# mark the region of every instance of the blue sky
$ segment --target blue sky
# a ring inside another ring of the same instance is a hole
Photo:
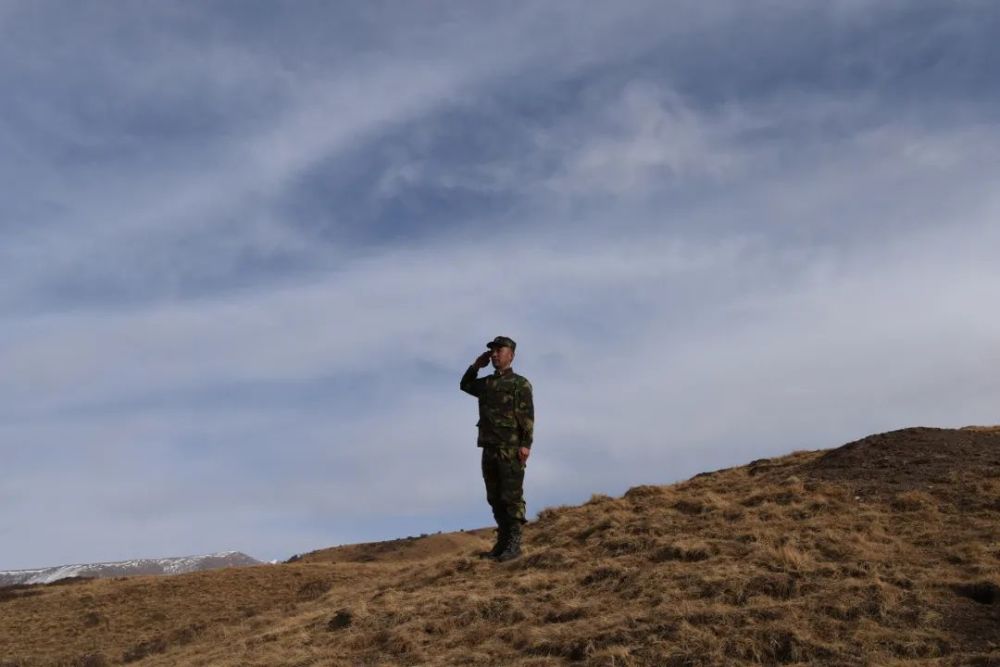
[[[872,432],[912,425],[954,426],[998,422],[1000,182],[1000,7],[991,2],[856,0],[817,3],[719,1],[610,3],[6,2],[0,5],[0,370],[0,569],[238,549],[266,560],[336,544],[487,525],[490,519],[478,475],[474,401],[457,390],[458,378],[488,339],[504,333],[520,343],[515,367],[535,384],[538,435],[526,482],[529,512],[777,454],[837,445]]]

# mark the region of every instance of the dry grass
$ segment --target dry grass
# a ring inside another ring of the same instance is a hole
[[[1000,433],[988,430],[914,432],[850,446],[848,453],[804,452],[705,475],[672,486],[636,486],[619,499],[596,495],[582,506],[547,509],[526,529],[527,556],[503,566],[478,560],[474,553],[490,545],[490,531],[440,535],[316,552],[290,564],[159,578],[94,581],[0,592],[0,666],[141,664],[146,665],[574,665],[597,666],[769,664],[827,665],[1000,664]],[[882,483],[865,465],[906,441],[907,468],[881,467]],[[943,457],[950,434],[961,434],[960,456]],[[933,434],[935,447],[918,451]]]

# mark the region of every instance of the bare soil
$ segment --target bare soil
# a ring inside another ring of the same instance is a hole
[[[0,667],[140,665],[616,665],[1000,665],[1000,428],[957,430],[914,428],[873,436],[830,451],[802,452],[701,475],[673,486],[636,486],[620,498],[596,496],[582,506],[548,508],[526,528],[526,556],[502,565],[477,559],[476,553],[491,546],[488,529],[318,550],[282,565],[241,568],[179,576],[80,581],[65,585],[0,589]]]

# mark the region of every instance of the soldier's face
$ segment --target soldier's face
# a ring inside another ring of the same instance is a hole
[[[491,361],[494,368],[498,370],[504,370],[510,366],[514,357],[514,352],[508,346],[492,348]]]

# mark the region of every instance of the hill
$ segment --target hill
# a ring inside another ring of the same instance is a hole
[[[526,529],[527,556],[503,565],[480,561],[474,553],[489,546],[489,531],[446,534],[316,551],[283,565],[231,569],[165,578],[143,577],[0,589],[0,666],[58,665],[91,666],[127,663],[150,665],[677,665],[768,664],[831,665],[1000,665],[1000,429],[912,429],[872,436],[830,451],[801,452],[701,475],[672,486],[636,486],[619,498],[596,496],[582,506],[545,509]]]
[[[239,552],[231,551],[214,554],[154,559],[137,559],[126,561],[69,565],[27,570],[0,571],[0,587],[22,584],[46,584],[69,578],[105,578],[144,575],[182,574],[231,567],[261,564],[258,560]]]

